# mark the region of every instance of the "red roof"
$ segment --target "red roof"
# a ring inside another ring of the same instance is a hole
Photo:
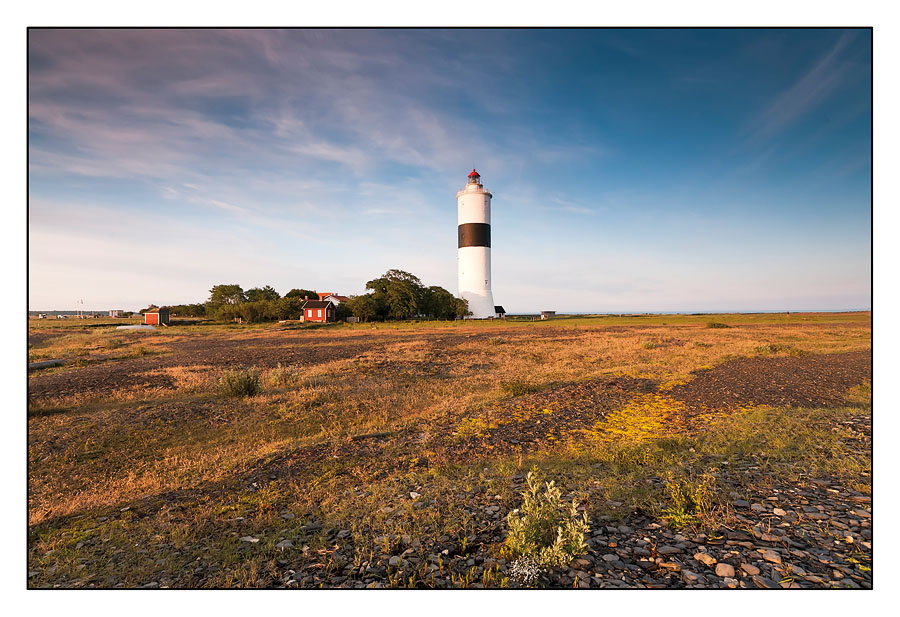
[[[479,176],[479,175],[474,168],[473,168],[472,172],[468,175],[468,177]]]

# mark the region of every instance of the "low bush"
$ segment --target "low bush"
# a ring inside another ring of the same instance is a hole
[[[538,391],[542,388],[537,385],[531,384],[523,380],[515,379],[516,380],[504,381],[500,383],[502,391],[513,396],[520,396],[533,393]]]
[[[272,387],[287,387],[299,383],[301,377],[298,367],[292,366],[283,366],[279,363],[276,367],[267,371],[265,378],[268,385]]]
[[[699,517],[710,513],[713,507],[716,489],[714,476],[708,472],[697,478],[677,478],[670,473],[667,480],[665,489],[670,505],[662,511],[662,518],[668,521],[670,526],[677,529],[697,522]]]
[[[529,472],[526,477],[527,486],[523,493],[523,503],[520,508],[511,512],[507,518],[509,532],[505,547],[514,555],[532,560],[541,566],[562,566],[568,564],[571,560],[587,551],[585,535],[589,530],[587,514],[578,515],[576,502],[572,501],[568,507],[562,502],[560,490],[553,481],[543,482],[536,469]]]
[[[259,392],[260,384],[260,378],[258,369],[254,368],[247,369],[228,369],[223,372],[219,382],[219,390],[223,395],[236,397],[253,396]]]
[[[792,356],[800,356],[805,353],[801,350],[788,345],[778,344],[772,344],[757,346],[755,349],[756,353],[766,355],[785,353]]]
[[[717,329],[720,328],[729,328],[730,326],[724,323],[718,322],[708,322],[706,325],[707,328]]]

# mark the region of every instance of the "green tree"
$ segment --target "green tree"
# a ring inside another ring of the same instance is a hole
[[[277,315],[279,319],[289,319],[293,320],[302,318],[304,300],[302,296],[286,296],[277,301]]]
[[[390,269],[382,277],[366,282],[366,288],[371,290],[381,316],[396,319],[404,319],[419,314],[419,306],[423,299],[423,292],[424,288],[419,278],[407,272],[395,269]]]
[[[305,297],[312,299],[318,299],[317,292],[311,290],[303,289],[295,289],[290,290],[284,297],[298,297],[302,299]]]
[[[280,295],[275,289],[268,285],[267,285],[262,288],[255,287],[250,289],[245,292],[246,301],[255,302],[265,300],[275,301],[279,299]]]
[[[454,298],[455,313],[455,317],[459,318],[463,318],[473,313],[469,309],[467,300],[463,298]]]
[[[207,304],[217,307],[223,305],[233,305],[238,304],[247,300],[246,296],[242,288],[236,284],[214,285],[210,291],[210,297]]]
[[[346,301],[335,305],[335,317],[336,321],[346,321],[347,318],[353,315],[353,314]]]
[[[357,296],[351,296],[342,306],[346,305],[347,309],[356,317],[363,322],[372,320],[381,315],[379,308],[378,303],[373,294],[365,294]]]
[[[423,297],[423,303],[420,309],[420,313],[436,319],[453,320],[456,316],[456,298],[447,290],[439,286],[430,286],[424,290]]]

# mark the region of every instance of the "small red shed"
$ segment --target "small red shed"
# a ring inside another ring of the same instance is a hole
[[[145,324],[150,325],[169,325],[169,310],[166,308],[151,307],[144,315],[145,319]]]
[[[335,309],[333,304],[329,301],[313,300],[307,300],[303,306],[303,321],[322,322],[331,322],[335,321]]]

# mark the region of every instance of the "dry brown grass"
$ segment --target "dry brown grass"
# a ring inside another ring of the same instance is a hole
[[[663,384],[658,400],[665,402],[666,386],[691,380],[691,372],[739,356],[757,355],[757,348],[829,353],[867,349],[872,344],[868,319],[853,323],[761,324],[714,329],[701,324],[634,326],[579,325],[532,328],[521,326],[422,327],[395,330],[335,329],[321,347],[364,343],[376,334],[380,340],[353,357],[307,365],[291,365],[263,371],[260,395],[234,401],[220,397],[214,389],[222,369],[203,364],[155,369],[171,377],[173,386],[154,389],[125,388],[112,394],[45,397],[31,402],[29,424],[29,525],[36,530],[31,549],[37,554],[67,546],[77,526],[66,517],[121,508],[128,504],[196,491],[206,496],[187,506],[171,521],[160,513],[133,525],[130,533],[164,535],[169,543],[196,541],[194,525],[218,524],[244,510],[241,478],[268,462],[302,448],[346,444],[351,436],[413,428],[421,432],[452,419],[455,424],[466,415],[510,396],[503,384],[521,380],[536,388],[612,375],[654,378]],[[370,487],[372,506],[392,489],[368,463],[334,458],[330,468],[321,460],[302,468],[281,493],[254,497],[254,525],[278,524],[277,507],[328,509],[360,533],[380,526],[375,513],[363,515],[341,495],[351,484]],[[177,353],[179,341],[198,336],[224,337],[233,345],[263,345],[279,328],[213,329],[201,333],[181,332],[153,341],[106,334],[75,334],[48,340],[33,351],[44,354],[120,352],[138,346]],[[597,439],[651,433],[658,428],[659,418],[637,406],[594,428]],[[262,575],[255,570],[238,568],[214,582],[254,586]],[[448,466],[435,481],[450,486],[471,476],[467,469],[457,473]],[[589,444],[571,452],[571,461],[598,456],[599,451]],[[506,459],[490,463],[501,465],[503,474],[512,472],[523,463]],[[219,548],[225,556],[234,548],[227,544]],[[626,452],[625,438],[614,452]],[[405,445],[388,443],[387,452]],[[415,533],[415,522],[403,533]],[[865,385],[855,396],[865,397]],[[497,494],[506,490],[498,481]]]

